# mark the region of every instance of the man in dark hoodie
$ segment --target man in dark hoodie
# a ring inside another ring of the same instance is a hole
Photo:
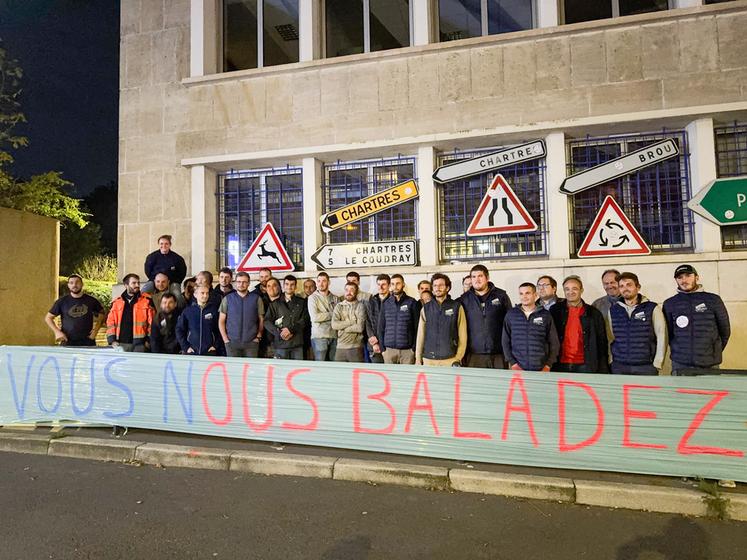
[[[507,293],[490,282],[488,269],[483,265],[478,264],[472,267],[470,274],[472,284],[471,288],[460,296],[459,300],[464,309],[467,321],[468,333],[468,354],[465,360],[465,367],[504,369],[506,366],[503,354],[502,343],[503,324],[506,313],[512,308],[512,303]]]
[[[233,280],[233,271],[228,267],[224,267],[220,269],[218,277],[218,285],[213,290],[217,299],[219,304],[226,296],[235,290],[232,284]]]
[[[274,358],[300,360],[304,359],[304,333],[310,320],[308,313],[306,300],[296,295],[297,279],[292,275],[287,275],[283,281],[283,294],[269,304],[269,308],[265,314],[264,326],[273,336]]]
[[[112,306],[107,318],[107,342],[113,347],[121,347],[124,351],[145,352],[149,336],[154,313],[154,308],[149,294],[140,292],[140,279],[138,275],[130,273],[122,279],[126,289],[121,295],[112,302]]]
[[[183,354],[210,355],[224,355],[224,348],[218,325],[219,315],[218,307],[213,303],[209,301],[211,291],[206,285],[201,285],[196,288],[195,293],[196,304],[188,306],[182,313],[177,322],[176,333]]]
[[[177,299],[172,293],[164,293],[160,300],[160,308],[156,314],[151,328],[150,339],[150,347],[152,353],[172,354],[180,354],[180,349],[176,335],[176,326],[180,313],[180,309],[177,305]]]
[[[149,280],[144,284],[142,291],[146,293],[151,293],[154,289],[154,285],[156,274],[163,272],[169,277],[170,283],[170,289],[177,297],[181,292],[181,284],[186,276],[187,269],[185,261],[182,256],[171,250],[172,238],[170,235],[163,235],[158,238],[159,249],[149,254],[146,258],[144,265],[144,269]]]

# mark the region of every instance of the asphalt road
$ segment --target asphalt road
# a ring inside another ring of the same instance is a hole
[[[49,559],[297,559],[351,560],[394,559],[547,559],[690,560],[747,558],[747,524],[542,502],[315,479],[245,475],[225,472],[143,467],[41,456],[1,453],[0,458],[0,559]]]

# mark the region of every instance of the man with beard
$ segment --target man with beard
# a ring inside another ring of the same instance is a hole
[[[219,302],[230,293],[234,291],[234,288],[232,284],[233,278],[233,271],[228,267],[224,267],[219,270],[218,284],[213,290]]]
[[[121,295],[112,302],[112,307],[107,318],[107,342],[113,347],[119,347],[128,352],[145,352],[149,336],[154,313],[153,305],[149,294],[140,292],[140,279],[137,274],[129,273],[122,279],[126,289]]]
[[[195,291],[196,304],[187,307],[182,313],[177,322],[176,332],[178,341],[183,354],[206,355],[223,355],[224,347],[218,325],[218,307],[213,303],[209,301],[211,289],[204,285],[199,285]]]
[[[145,260],[144,267],[148,280],[143,287],[142,291],[145,293],[151,293],[154,288],[155,275],[160,272],[164,273],[169,277],[170,285],[170,290],[177,296],[180,292],[181,283],[186,276],[187,269],[185,261],[182,256],[171,250],[172,242],[172,237],[169,235],[163,235],[158,238],[159,249],[149,254]]]
[[[263,300],[255,291],[249,292],[250,276],[245,272],[238,272],[236,278],[236,289],[227,294],[222,300],[219,307],[219,329],[229,357],[258,357],[264,322],[265,309]]]
[[[366,308],[364,303],[358,299],[359,291],[357,282],[348,282],[345,286],[344,299],[334,307],[330,326],[337,332],[337,341],[334,360],[338,362],[363,362],[364,357],[363,344],[366,316]]]
[[[159,309],[155,316],[151,329],[150,338],[150,348],[152,353],[173,354],[180,354],[180,349],[176,334],[176,327],[180,312],[176,298],[172,293],[164,293],[160,299],[159,305]]]
[[[325,272],[320,272],[317,277],[317,290],[307,298],[308,311],[312,325],[311,343],[315,361],[334,361],[337,340],[337,336],[331,325],[332,313],[334,307],[340,299],[329,291],[329,275]]]
[[[272,301],[265,315],[265,328],[273,336],[274,358],[300,360],[304,359],[304,334],[309,318],[305,300],[295,294],[297,283],[296,277],[288,274],[283,281],[283,295]],[[271,290],[275,289],[270,286]]]
[[[460,302],[451,298],[448,293],[451,288],[451,282],[447,275],[437,273],[432,276],[431,283],[435,298],[424,305],[420,313],[415,355],[415,363],[430,366],[460,366],[467,346],[467,326],[464,310]]]
[[[377,287],[377,293],[371,296],[367,303],[366,326],[366,333],[369,355],[372,363],[384,363],[381,346],[379,342],[377,330],[381,307],[384,300],[389,297],[390,283],[390,276],[386,274],[379,274],[376,279]]]
[[[385,363],[400,364],[415,364],[415,342],[418,323],[416,300],[405,293],[405,287],[404,278],[399,274],[394,274],[391,278],[391,294],[382,304],[379,317],[377,338],[382,351],[383,358]]]
[[[71,274],[68,279],[67,283],[69,294],[55,301],[53,305],[45,317],[45,322],[54,333],[56,342],[66,346],[95,346],[95,339],[104,319],[103,309],[99,301],[90,295],[83,293],[83,278],[76,274]],[[53,318],[61,316],[61,327],[57,327]]]

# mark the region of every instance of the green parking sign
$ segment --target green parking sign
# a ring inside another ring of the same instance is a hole
[[[719,225],[726,225],[747,224],[747,176],[717,179],[708,184],[689,201],[688,208]]]

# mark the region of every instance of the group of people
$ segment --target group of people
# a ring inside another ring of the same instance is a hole
[[[298,280],[293,274],[278,280],[269,269],[262,269],[252,291],[248,273],[221,268],[216,287],[208,270],[187,279],[185,260],[171,249],[171,236],[160,236],[159,249],[148,255],[144,267],[149,280],[141,288],[138,274],[127,274],[123,280],[125,291],[114,300],[106,320],[108,344],[126,351],[326,361],[413,364],[522,370],[657,375],[669,350],[673,374],[718,368],[730,335],[729,315],[719,295],[703,291],[696,268],[686,263],[675,268],[676,293],[660,305],[643,296],[637,274],[610,269],[601,275],[606,295],[589,304],[583,300],[584,284],[578,275],[567,276],[561,284],[563,297],[558,296],[558,281],[547,275],[520,285],[515,307],[506,291],[491,283],[488,268],[478,263],[462,281],[464,291],[457,299],[451,298],[451,279],[441,272],[417,284],[418,300],[406,293],[403,275],[378,274],[374,295],[360,289],[360,274],[348,272],[342,297],[330,293],[330,277],[325,271],[303,281],[303,296],[297,294]],[[73,274],[68,280],[69,294],[56,301],[45,318],[58,342],[71,346],[92,346],[105,317],[100,302],[83,293],[83,278]],[[61,315],[61,327],[53,320]]]

